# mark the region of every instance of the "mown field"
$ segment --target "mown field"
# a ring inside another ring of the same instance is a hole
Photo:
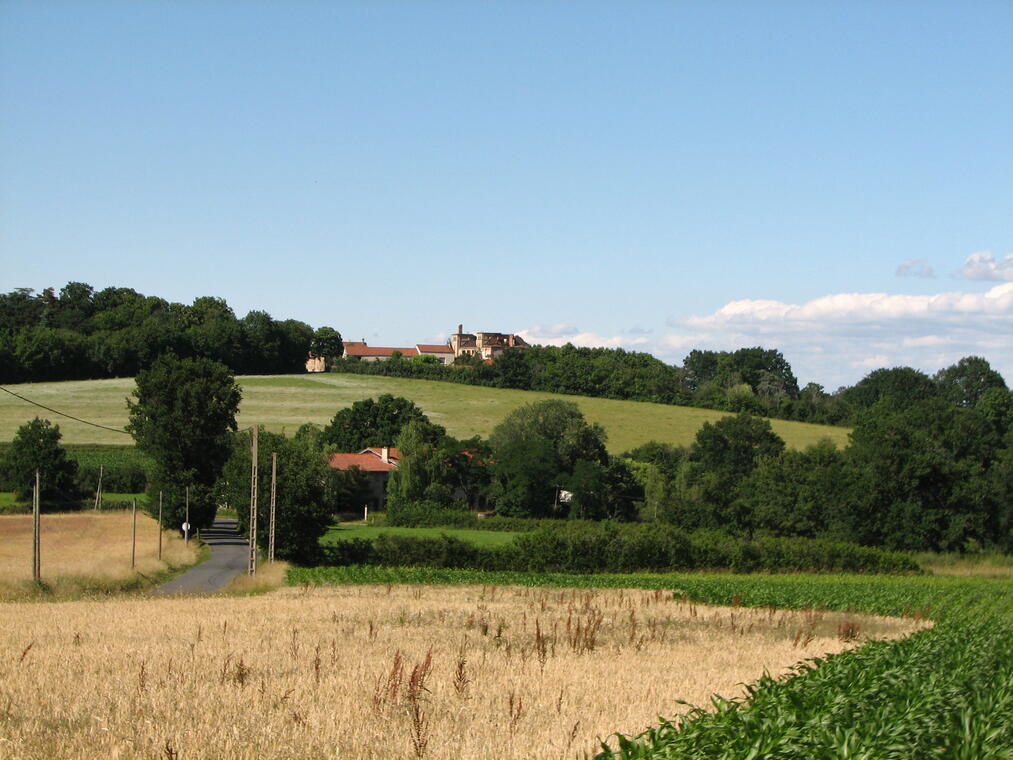
[[[638,732],[681,707],[674,700],[703,701],[715,690],[732,696],[765,672],[782,675],[800,658],[847,650],[868,639],[901,636],[925,627],[923,622],[806,611],[703,607],[658,591],[569,590],[498,586],[347,585],[327,588],[283,589],[260,597],[97,601],[47,605],[8,604],[1,607],[0,654],[4,676],[0,704],[0,755],[21,758],[311,758],[315,757],[473,759],[485,758],[576,757],[594,750],[612,731]]]
[[[548,398],[560,398],[577,403],[589,420],[602,424],[608,433],[608,447],[616,454],[652,439],[677,444],[690,444],[702,423],[719,419],[724,413],[697,408],[480,387],[430,381],[337,374],[239,377],[244,396],[238,424],[243,428],[258,422],[270,431],[292,433],[304,422],[327,424],[338,409],[351,405],[355,401],[387,393],[410,398],[456,437],[487,436],[508,413],[519,406]],[[114,428],[122,428],[127,422],[126,400],[135,388],[132,378],[14,385],[9,387],[21,395],[74,416]],[[0,442],[12,439],[17,427],[37,415],[50,418],[61,426],[65,442],[80,444],[131,444],[129,436],[58,417],[4,393],[0,399]],[[849,429],[777,420],[771,420],[774,429],[790,447],[801,448],[826,437],[843,447],[847,442]]]

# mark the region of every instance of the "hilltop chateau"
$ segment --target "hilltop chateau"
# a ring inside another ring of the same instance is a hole
[[[456,333],[452,335],[446,344],[416,344],[410,347],[369,347],[365,340],[344,342],[344,356],[371,362],[388,360],[396,352],[404,356],[434,356],[446,365],[451,364],[458,357],[464,355],[474,355],[488,361],[494,360],[508,348],[526,349],[530,345],[519,335],[494,332],[463,333],[463,325],[459,325]],[[324,358],[311,354],[306,364],[306,372],[322,372],[325,368]]]

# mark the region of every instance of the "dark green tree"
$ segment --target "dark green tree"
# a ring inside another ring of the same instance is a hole
[[[406,425],[412,421],[424,422],[424,438],[435,445],[445,434],[445,429],[430,422],[421,409],[408,399],[387,394],[383,394],[375,400],[371,398],[356,402],[350,407],[338,411],[323,432],[323,439],[333,451],[355,452],[371,446],[392,445]]]
[[[737,533],[750,533],[753,528],[750,511],[739,499],[742,485],[762,458],[778,456],[784,450],[784,441],[772,431],[769,421],[744,413],[728,416],[714,423],[705,423],[698,432],[687,461],[682,466],[677,480],[676,497],[667,518],[686,529],[705,528],[718,528]]]
[[[396,440],[398,455],[398,467],[390,475],[387,487],[388,509],[392,511],[407,507],[416,502],[427,501],[446,506],[452,502],[451,472],[448,459],[441,447],[427,438],[427,424],[417,419],[409,422],[402,430]]]
[[[499,375],[501,386],[507,388],[530,389],[532,381],[532,369],[526,360],[525,353],[518,349],[514,348],[507,350],[495,360],[494,368]]]
[[[751,515],[750,520],[757,531],[780,536],[799,536],[811,538],[826,536],[841,540],[853,540],[849,524],[841,522],[842,492],[847,476],[844,456],[831,441],[825,439],[803,451],[785,450],[780,455],[761,457],[741,489],[740,500]]]
[[[241,394],[230,371],[224,364],[203,358],[181,359],[172,353],[159,356],[149,369],[139,372],[136,378],[135,401],[128,400],[130,422],[128,428],[140,449],[149,455],[155,463],[150,492],[156,494],[162,490],[165,506],[162,525],[178,529],[183,520],[185,489],[190,488],[190,524],[197,528],[208,526],[213,521],[216,505],[212,490],[232,449],[231,433],[236,430],[236,420]]]
[[[333,361],[342,357],[344,353],[344,347],[341,334],[333,328],[328,326],[323,326],[314,330],[310,351],[317,356],[325,357],[328,368]]]
[[[850,466],[854,469],[847,509],[861,543],[896,549],[961,550],[970,540],[981,545],[997,542],[993,530],[1001,506],[988,475],[995,463],[1000,444],[999,436],[986,419],[975,410],[954,407],[941,397],[907,405],[886,398],[860,417],[847,453]]]
[[[41,491],[40,497],[42,501],[60,503],[77,500],[80,496],[75,485],[76,462],[67,458],[66,452],[60,444],[61,434],[58,425],[54,425],[49,421],[37,417],[31,421],[19,427],[11,444],[0,463],[6,480],[14,485],[15,496],[19,499],[29,499],[34,489],[35,473],[39,471]]]
[[[590,467],[607,468],[609,461],[605,446],[605,431],[599,424],[588,424],[575,403],[548,399],[516,409],[497,426],[490,439],[493,452],[492,493],[498,511],[507,515],[545,517],[564,516],[569,507],[558,503],[556,499],[559,488],[567,489],[581,461],[578,481],[589,491],[585,501],[591,500],[590,489],[598,488],[596,478],[603,473],[591,473]]]
[[[963,357],[955,364],[940,370],[933,378],[938,385],[944,397],[955,405],[963,407],[974,407],[989,389],[1008,390],[1002,375],[994,370],[984,358],[975,356]]]
[[[319,561],[319,540],[334,519],[335,505],[328,503],[328,483],[330,469],[322,452],[307,438],[292,438],[260,431],[258,443],[258,545],[263,551],[267,549],[269,529],[271,469],[271,454],[278,453],[275,536],[276,559],[305,563]],[[237,511],[240,530],[249,531],[251,467],[251,432],[243,431],[232,436],[230,452],[215,490],[217,498]]]
[[[895,367],[875,370],[853,386],[839,390],[837,395],[856,413],[869,408],[884,398],[892,399],[893,403],[902,406],[909,406],[928,399],[941,397],[940,386],[924,373],[909,367]]]

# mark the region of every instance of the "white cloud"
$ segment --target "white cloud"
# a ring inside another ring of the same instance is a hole
[[[558,323],[550,325],[536,325],[524,332],[538,338],[544,338],[548,339],[574,335],[580,332],[576,325],[572,323]],[[527,334],[522,336],[527,338]]]
[[[975,280],[1000,281],[1013,281],[1013,252],[998,260],[991,251],[982,251],[971,254],[960,269],[960,275],[966,279]]]
[[[1000,284],[983,293],[947,292],[929,295],[912,295],[877,293],[837,293],[797,304],[767,299],[748,299],[729,302],[711,314],[668,320],[672,334],[657,338],[654,353],[671,361],[679,361],[692,348],[726,350],[759,345],[780,350],[792,365],[801,382],[817,381],[831,388],[856,382],[867,371],[878,367],[908,365],[931,373],[968,355],[982,355],[1009,380],[1013,378],[1013,282]]]
[[[907,337],[903,339],[902,344],[905,347],[916,347],[939,346],[952,344],[953,339],[936,335],[926,335],[918,337]]]
[[[604,336],[591,332],[581,332],[573,334],[565,334],[553,337],[547,335],[538,328],[530,328],[532,329],[519,331],[517,334],[529,343],[554,346],[562,346],[568,343],[578,347],[601,347],[614,348],[643,349],[649,342],[647,338],[641,337],[619,336]]]
[[[899,266],[895,272],[896,276],[901,277],[934,278],[935,273],[932,267],[927,264],[927,259],[909,259],[905,261]]]
[[[1013,322],[1013,283],[996,286],[982,294],[951,292],[929,295],[893,295],[882,293],[849,293],[828,295],[799,305],[770,300],[743,300],[730,302],[712,315],[687,319],[686,323],[695,327],[713,327],[739,324],[760,327],[765,325],[774,326],[779,330],[790,329],[810,329],[815,326],[837,323],[860,324],[864,323],[911,319],[928,320],[965,319],[969,317],[989,318]]]
[[[878,354],[869,356],[849,362],[851,366],[856,367],[870,369],[876,369],[887,366],[890,362],[888,356],[884,354]]]
[[[701,334],[693,334],[691,335],[669,335],[663,336],[660,340],[660,345],[667,349],[675,350],[690,349],[701,347],[703,343],[707,342],[709,336]]]

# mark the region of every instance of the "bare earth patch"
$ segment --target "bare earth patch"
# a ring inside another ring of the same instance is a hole
[[[675,699],[704,704],[713,692],[733,697],[765,670],[778,675],[800,660],[854,646],[869,637],[902,637],[921,627],[913,621],[824,613],[700,607],[654,591],[533,589],[514,587],[360,586],[279,590],[263,596],[0,605],[0,758],[394,758],[514,758],[579,756],[613,732],[635,733],[681,710]]]

